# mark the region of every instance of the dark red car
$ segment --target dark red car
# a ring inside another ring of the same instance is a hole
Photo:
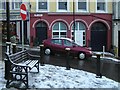
[[[47,55],[49,55],[53,53],[65,53],[66,52],[65,49],[68,48],[70,49],[70,54],[74,56],[76,56],[80,59],[82,60],[92,56],[92,51],[91,51],[88,49],[84,47],[80,46],[75,43],[70,39],[66,38],[59,38],[61,39],[57,38],[53,38],[55,39],[47,39],[43,41],[44,47],[44,53]]]

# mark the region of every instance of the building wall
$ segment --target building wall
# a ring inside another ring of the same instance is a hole
[[[31,14],[31,37],[35,38],[36,36],[36,29],[35,27],[37,23],[42,21],[46,23],[48,27],[47,32],[48,36],[47,34],[47,38],[52,38],[52,28],[55,22],[56,23],[57,21],[61,21],[64,22],[67,26],[68,27],[67,32],[67,37],[70,38],[71,38],[71,29],[72,29],[71,27],[73,23],[73,16],[70,14],[65,15],[67,14],[60,15],[52,14],[50,14],[50,15],[46,13],[43,14],[41,18],[38,13],[36,17],[36,13],[32,13],[34,14]],[[91,40],[91,28],[94,23],[99,22],[104,23],[107,28],[107,47],[106,47],[108,51],[110,48],[111,42],[111,38],[112,26],[111,28],[112,22],[111,24],[112,19],[111,21],[112,15],[110,14],[100,14],[102,15],[96,14],[91,14],[89,15],[79,15],[75,16],[75,21],[79,21],[84,23],[86,27],[86,46],[89,47],[89,40]],[[103,19],[98,19],[101,18]],[[67,15],[67,19],[66,17]],[[97,18],[98,17],[100,18]]]
[[[99,13],[96,11],[96,4],[97,3],[96,0],[92,0],[92,1],[88,2],[88,10],[89,12],[86,13]],[[48,10],[49,12],[57,12],[57,0],[50,1],[50,0],[47,1],[49,2],[49,10]],[[30,0],[30,3],[33,6],[31,7],[31,12],[35,13],[34,12],[37,12],[37,2],[36,1],[38,1],[38,0],[34,1],[34,0]],[[107,8],[107,12],[106,13],[112,13],[112,0],[110,0],[108,2],[106,2],[106,4],[107,5],[106,8]],[[70,1],[68,0],[69,2],[68,4],[69,4],[69,12],[73,12],[73,2],[71,0]],[[75,6],[77,6],[77,3],[75,3]],[[79,13],[81,13],[79,12]],[[89,1],[89,0],[88,0]],[[76,7],[75,7],[76,8]],[[76,11],[76,10],[75,10]],[[83,13],[83,12],[82,13]]]
[[[10,13],[10,25],[12,23],[16,24],[14,25],[16,26],[14,32],[15,30],[17,37],[18,35],[19,41],[20,43],[21,41],[21,32],[22,34],[21,29],[22,25],[21,24],[22,18],[21,20],[20,11],[20,6],[16,6],[18,7],[16,9],[15,7],[16,3],[15,5],[16,0],[9,0],[9,5],[10,9],[9,7]],[[1,21],[4,27],[4,24],[6,24],[6,7],[5,5],[3,9],[0,8],[0,14],[1,18],[0,16],[0,23]],[[18,5],[21,5],[23,2],[26,6],[27,10],[27,17],[26,21],[29,22],[29,0],[19,0],[19,2],[17,3],[21,3]],[[4,3],[2,4],[6,5],[6,0],[3,0],[1,1],[0,2],[3,2],[1,3],[0,4]],[[24,29],[28,32],[30,32],[30,29],[28,28]],[[24,25],[29,27],[31,25],[28,24],[26,24]],[[30,36],[30,33],[26,34],[25,37],[27,34],[27,37]],[[1,29],[4,30],[1,32],[7,31],[5,29]]]
[[[52,38],[52,28],[54,24],[58,21],[61,21],[65,23],[67,27],[67,36],[68,38],[72,38],[71,31],[72,33],[72,26],[74,21],[73,18],[73,2],[70,0],[68,7],[69,8],[67,12],[58,12],[57,9],[57,3],[56,1],[58,0],[53,0],[51,3],[49,0],[48,11],[46,12],[40,11],[36,11],[38,10],[37,7],[37,2],[35,2],[32,0],[30,0],[31,6],[32,4],[31,11],[30,24],[31,28],[30,32],[31,46],[33,45],[33,40],[36,36],[36,30],[35,25],[36,27],[37,23],[42,22],[46,23],[47,27],[47,38]],[[77,4],[75,1],[75,21],[79,21],[85,24],[86,28],[86,35],[85,39],[86,41],[86,46],[88,47],[90,46],[91,34],[91,29],[94,24],[98,22],[100,22],[104,24],[107,29],[107,36],[106,34],[107,39],[106,44],[107,42],[106,50],[108,50],[109,51],[111,47],[112,41],[112,3],[111,1],[113,0],[109,0],[109,2],[106,2],[106,12],[98,12],[96,8],[97,8],[96,4],[97,4],[96,0],[91,0],[93,1],[88,2],[88,10],[87,12],[83,12],[77,11]],[[39,0],[35,0],[37,1]]]
[[[120,58],[120,47],[119,49],[120,46],[119,41],[120,43],[120,39],[117,37],[119,37],[120,27],[120,16],[119,18],[120,14],[119,12],[120,12],[119,8],[120,6],[120,0],[118,3],[117,1],[113,3],[113,7],[114,5],[113,9],[114,13],[113,11],[113,32],[112,43],[114,47],[114,52],[117,58],[119,56]]]

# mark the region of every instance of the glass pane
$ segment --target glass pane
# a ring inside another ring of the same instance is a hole
[[[52,40],[52,43],[59,45],[62,45],[62,40]]]
[[[85,25],[83,23],[79,22],[79,30],[85,30]]]
[[[86,10],[86,2],[78,2],[78,9]]]
[[[54,27],[53,25],[53,30],[59,30],[59,23],[57,21],[57,23],[55,23]]]
[[[66,32],[61,32],[60,35],[66,35]]]
[[[83,36],[83,40],[85,40],[85,36]]]
[[[59,38],[59,35],[53,35],[53,38]]]
[[[6,8],[5,3],[5,2],[6,1],[2,0],[0,2],[0,9],[5,9]]]
[[[40,2],[38,3],[39,9],[45,9],[46,11],[47,7],[47,2]]]
[[[97,10],[104,10],[105,12],[105,0],[97,0]]]
[[[67,30],[66,27],[66,25],[65,24],[61,22],[60,25],[60,30]]]
[[[66,38],[66,35],[61,35],[60,38]]]
[[[19,9],[21,4],[21,2],[15,2],[15,9]]]
[[[59,32],[53,32],[53,35],[59,35]]]
[[[72,42],[68,41],[69,40],[64,40],[64,46],[72,46]]]
[[[60,9],[64,10],[67,10],[67,2],[59,2],[59,9],[62,10]]]
[[[76,21],[74,24],[73,22],[72,29],[73,30],[78,30],[78,23]],[[75,24],[75,28],[74,26]]]

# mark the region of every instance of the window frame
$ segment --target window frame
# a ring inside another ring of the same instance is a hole
[[[54,37],[53,33],[58,33],[58,37],[57,38],[60,38],[65,36],[66,38],[67,36],[67,27],[64,22],[60,22],[62,21],[58,22],[54,23],[53,27],[52,28],[52,38],[56,38],[57,37]],[[66,27],[66,30],[61,30],[61,26],[60,28],[61,25],[59,24],[63,23]],[[58,23],[59,27],[58,25],[58,30],[54,30],[55,23],[56,25]],[[61,35],[61,33],[66,33],[66,35]],[[57,36],[57,35],[56,34],[56,36]]]
[[[56,4],[57,2],[56,6],[57,10],[57,12],[69,12],[69,0],[65,0],[67,1],[67,9],[65,10],[66,9],[63,10],[59,9],[59,0],[57,0]]]
[[[105,10],[98,10],[97,8],[98,4],[98,0],[96,0],[96,12],[99,13],[107,13],[108,12],[107,9],[107,0],[104,0],[105,4]]]
[[[86,0],[86,10],[82,9],[78,9],[78,1],[80,0],[77,0],[76,5],[77,12],[89,12],[88,6],[89,8],[89,4],[88,0]]]
[[[17,2],[15,1],[17,0],[13,0],[13,2],[12,2],[14,6],[13,7],[12,9],[16,10],[20,10],[20,7],[16,8],[16,3],[21,3],[19,4],[21,5],[22,4],[22,0],[20,0]]]
[[[49,12],[49,0],[45,0],[47,1],[47,9],[39,9],[39,1],[41,0],[36,0],[36,12]]]
[[[6,2],[5,4],[6,0],[3,1],[3,0],[0,1],[1,2],[0,5],[1,3],[0,7],[1,6],[0,10],[5,10],[6,9]],[[4,4],[5,6],[2,7],[2,4]]]

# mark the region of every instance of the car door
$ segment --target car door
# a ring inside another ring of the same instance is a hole
[[[68,48],[72,49],[73,47],[73,43],[70,41],[66,39],[63,40],[63,46],[65,48],[63,49]]]
[[[54,53],[59,53],[63,52],[63,47],[62,40],[60,39],[54,39],[51,41],[52,45],[52,49]]]

